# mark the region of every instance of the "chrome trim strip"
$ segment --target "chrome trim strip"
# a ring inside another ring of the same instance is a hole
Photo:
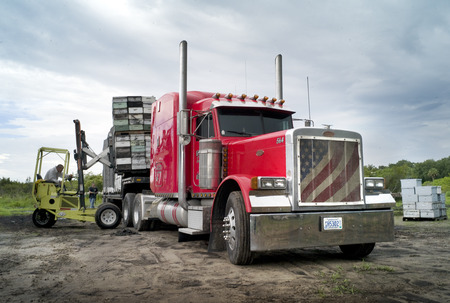
[[[250,203],[251,201],[252,212],[287,212],[291,211],[291,204],[288,197],[282,195],[272,196],[274,195],[268,196],[261,196],[249,195]]]

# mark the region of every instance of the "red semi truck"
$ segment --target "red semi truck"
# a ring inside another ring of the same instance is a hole
[[[184,40],[180,45],[180,92],[166,94],[151,104],[150,150],[149,161],[149,189],[129,194],[121,206],[125,222],[140,230],[152,230],[159,221],[179,226],[179,240],[192,235],[209,234],[209,251],[227,250],[230,262],[241,265],[251,263],[254,252],[321,246],[339,246],[345,255],[360,258],[370,254],[376,242],[394,241],[393,212],[394,198],[384,190],[383,179],[364,178],[362,137],[356,132],[326,128],[293,128],[293,112],[286,107],[282,95],[281,56],[277,57],[277,98],[190,91],[186,89],[187,45]],[[122,192],[122,199],[128,193]]]
[[[359,134],[351,131],[306,127],[294,129],[292,116],[294,112],[286,108],[282,95],[281,57],[277,57],[277,98],[213,93],[186,90],[187,45],[184,40],[180,45],[180,92],[165,94],[151,105],[150,190],[135,194],[133,201],[129,201],[122,206],[125,220],[131,222],[139,230],[152,229],[158,221],[177,225],[181,240],[186,235],[209,234],[209,251],[227,250],[232,264],[250,264],[254,252],[318,246],[339,246],[344,254],[360,258],[370,254],[376,242],[394,241],[393,206],[395,202],[391,195],[384,191],[383,179],[363,178],[362,138]]]

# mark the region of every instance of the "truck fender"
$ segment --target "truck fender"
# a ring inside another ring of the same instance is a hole
[[[211,212],[210,229],[210,235],[208,251],[222,251],[226,249],[226,244],[222,234],[225,214],[225,208],[229,194],[234,191],[241,191],[244,200],[246,212],[250,212],[251,206],[249,196],[251,177],[247,175],[232,175],[224,179],[219,186],[214,199]]]

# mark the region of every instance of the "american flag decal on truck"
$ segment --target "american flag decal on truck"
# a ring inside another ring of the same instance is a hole
[[[300,202],[361,202],[361,189],[360,154],[359,141],[355,140],[347,140],[343,141],[333,140],[311,139],[299,138],[299,159],[300,193]]]

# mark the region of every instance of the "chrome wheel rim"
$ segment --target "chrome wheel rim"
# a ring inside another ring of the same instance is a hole
[[[226,216],[229,225],[227,234],[228,234],[227,240],[229,245],[230,249],[234,250],[236,246],[236,222],[235,213],[233,208],[230,208],[228,213],[227,218]]]
[[[114,223],[117,219],[117,216],[113,209],[108,209],[104,211],[103,211],[101,215],[101,219],[102,223],[107,224],[105,225],[110,225]]]

